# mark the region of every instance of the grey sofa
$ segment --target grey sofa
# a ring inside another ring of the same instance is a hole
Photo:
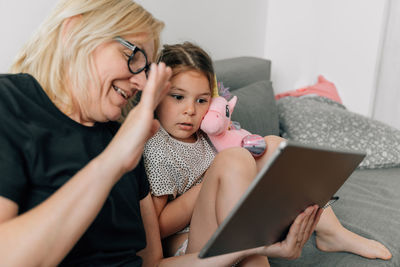
[[[343,225],[350,230],[368,238],[380,241],[387,246],[393,256],[389,261],[367,259],[350,253],[337,252],[333,253],[320,252],[316,247],[314,236],[308,241],[300,258],[293,261],[278,259],[271,259],[271,266],[400,266],[400,164],[392,163],[380,167],[357,169],[336,194],[341,198],[333,206],[334,211]],[[250,132],[262,135],[277,135],[282,134],[282,130],[285,126],[280,113],[279,104],[275,99],[270,74],[271,62],[265,59],[250,57],[241,57],[215,61],[215,67],[218,79],[223,82],[225,87],[229,87],[232,93],[238,96],[238,102],[232,116],[233,120],[239,121],[242,127]],[[395,133],[396,140],[391,142],[400,142],[400,136],[395,129],[391,129],[390,137]],[[378,143],[381,136],[375,136]]]

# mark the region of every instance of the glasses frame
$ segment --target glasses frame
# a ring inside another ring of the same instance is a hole
[[[146,52],[142,49],[126,40],[119,36],[118,36],[114,38],[114,39],[124,46],[132,51],[132,52],[127,61],[128,69],[132,74],[138,74],[144,71],[147,79],[148,76],[148,73],[150,68]],[[136,71],[133,71],[130,66],[131,61],[132,62],[135,55],[138,51],[142,53],[144,53],[143,54],[145,58],[145,66]]]

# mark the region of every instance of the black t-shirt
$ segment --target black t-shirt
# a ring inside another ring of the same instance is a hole
[[[0,195],[17,203],[19,207],[19,214],[29,210],[46,199],[65,183],[91,160],[104,150],[118,129],[119,124],[115,122],[97,123],[92,127],[86,127],[74,121],[64,114],[52,103],[36,80],[28,74],[0,75]],[[140,266],[142,261],[135,253],[144,248],[146,243],[144,229],[140,212],[139,201],[149,193],[149,187],[142,161],[132,172],[125,174],[112,190],[99,214],[86,232],[60,265],[65,266]]]

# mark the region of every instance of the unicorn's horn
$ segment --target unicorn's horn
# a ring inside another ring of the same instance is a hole
[[[218,97],[219,95],[218,91],[218,87],[216,75],[214,77],[214,86],[212,92],[212,97]]]

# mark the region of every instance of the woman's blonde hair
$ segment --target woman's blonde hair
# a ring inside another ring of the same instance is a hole
[[[51,14],[43,23],[38,30],[22,49],[11,67],[11,72],[16,73],[24,72],[30,74],[36,78],[52,101],[67,108],[66,113],[72,112],[73,105],[71,95],[66,89],[67,77],[74,88],[79,88],[79,93],[87,96],[85,88],[87,87],[89,79],[93,79],[94,66],[92,56],[94,49],[103,43],[110,41],[117,36],[146,34],[148,40],[154,39],[155,55],[159,47],[160,34],[164,24],[155,18],[141,6],[131,0],[61,0]],[[79,15],[79,20],[67,36],[63,36],[63,23],[66,19]]]

